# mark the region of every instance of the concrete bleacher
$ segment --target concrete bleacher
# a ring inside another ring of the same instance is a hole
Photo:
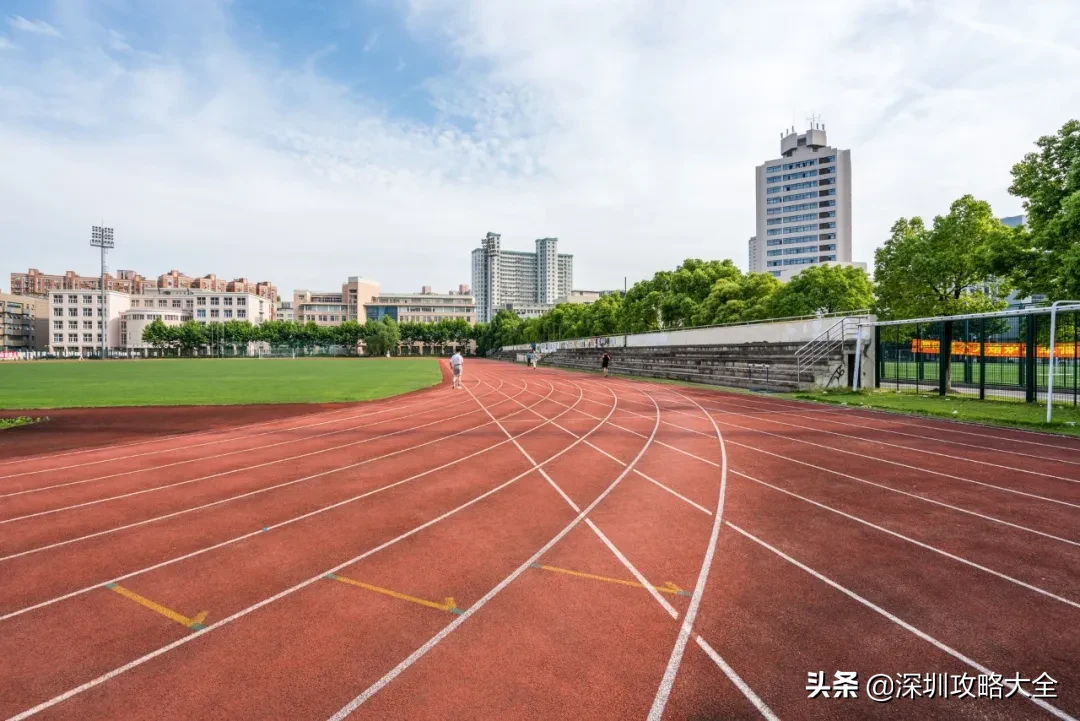
[[[795,353],[805,344],[759,342],[738,344],[607,348],[611,358],[610,371],[613,375],[625,375],[686,381],[722,386],[772,392],[790,392],[811,386],[821,387],[843,385],[849,382],[849,355],[855,348],[837,348],[835,352],[827,354],[799,373]],[[538,365],[590,371],[600,371],[600,357],[603,351],[595,349],[561,349],[540,357]],[[517,353],[504,351],[495,356],[508,361],[516,361]]]

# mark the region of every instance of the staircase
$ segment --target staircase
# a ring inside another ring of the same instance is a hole
[[[847,350],[853,350],[857,339],[859,318],[851,317],[843,317],[819,335],[798,349],[794,355],[798,374],[800,379],[804,377],[804,373],[812,373],[812,369],[823,361],[829,362],[829,359],[836,359],[840,364],[826,377],[828,378],[823,384],[817,377],[809,384],[827,387],[841,384],[846,371],[844,362]]]

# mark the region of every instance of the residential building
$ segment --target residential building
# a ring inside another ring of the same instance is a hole
[[[293,301],[278,301],[276,309],[276,320],[287,322],[295,320]]]
[[[748,243],[748,272],[757,272],[758,262],[757,236],[750,236]]]
[[[564,296],[557,299],[556,305],[567,303],[574,304],[590,304],[597,301],[599,298],[616,293],[620,293],[623,291],[601,291],[579,290],[572,290],[568,296]]]
[[[829,146],[824,126],[814,122],[806,132],[800,134],[793,128],[781,134],[781,156],[756,167],[756,234],[751,242],[752,271],[769,273],[785,282],[806,267],[826,263],[867,267],[860,263],[852,263],[851,151]]]
[[[364,309],[380,292],[381,287],[378,282],[351,275],[343,284],[340,291],[320,291],[296,290],[293,295],[292,308],[296,321],[301,323],[314,322],[321,326],[333,326],[349,320],[363,322],[366,317]]]
[[[1022,214],[1021,215],[1015,216],[1004,217],[1000,219],[1000,222],[1009,227],[1013,228],[1025,225],[1026,221],[1026,216]]]
[[[137,296],[158,289],[181,289],[190,288],[220,292],[238,292],[255,294],[274,302],[277,297],[277,288],[267,281],[254,283],[245,278],[228,281],[211,274],[198,278],[188,276],[176,270],[172,270],[157,277],[156,281],[151,281],[133,270],[119,270],[115,276],[106,273],[106,286],[109,290]],[[27,273],[11,273],[12,292],[18,295],[45,296],[52,290],[99,290],[101,285],[100,275],[82,276],[70,270],[62,275],[43,274],[39,270],[31,268]]]
[[[445,320],[463,319],[471,325],[476,322],[477,308],[475,299],[471,296],[451,292],[444,294],[433,293],[430,286],[424,286],[420,293],[386,293],[372,298],[370,303],[365,305],[366,320],[380,320],[387,315],[399,323],[429,323]]]
[[[558,254],[558,238],[543,238],[535,240],[535,252],[501,250],[501,238],[499,234],[489,232],[481,242],[481,247],[472,251],[472,287],[476,300],[478,322],[489,322],[500,309],[507,309],[523,317],[535,317],[553,307],[559,298],[567,297],[572,293],[573,273],[573,255]]]
[[[46,350],[49,340],[49,324],[48,305],[45,299],[0,293],[0,353]]]
[[[114,291],[107,291],[107,314],[100,290],[81,289],[77,290],[72,289],[48,291],[47,299],[49,324],[49,350],[55,353],[75,354],[85,356],[100,355],[104,331],[108,348],[113,349],[121,348],[121,315],[130,308],[132,295]]]

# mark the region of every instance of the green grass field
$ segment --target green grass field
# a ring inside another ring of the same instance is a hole
[[[1020,386],[1021,366],[1019,362],[988,362],[986,366],[986,384],[991,385]],[[885,386],[890,380],[895,382],[898,375],[901,381],[914,381],[918,374],[918,365],[913,361],[885,361],[881,384]],[[1080,379],[1075,377],[1073,360],[1059,360],[1055,367],[1055,386],[1062,389],[1071,389],[1075,381]],[[929,361],[923,363],[923,381],[929,384],[938,382],[938,363],[936,359]],[[965,383],[965,363],[954,360],[950,367],[952,378],[955,383]],[[1049,370],[1048,363],[1043,359],[1036,367],[1037,386],[1045,386]],[[979,363],[975,361],[969,365],[969,382],[976,385],[979,383]]]
[[[435,385],[442,379],[436,358],[366,359],[169,359],[133,361],[47,361],[4,364],[0,369],[0,409],[173,405],[217,405],[344,402],[379,399]]]

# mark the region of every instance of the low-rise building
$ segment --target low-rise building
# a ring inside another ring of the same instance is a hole
[[[102,334],[106,333],[106,343],[110,349],[121,348],[121,314],[130,307],[132,295],[108,290],[106,297],[107,303],[103,304],[101,291],[83,290],[50,290],[47,297],[49,325],[49,348],[51,352],[69,355],[93,356],[101,354]]]
[[[292,301],[277,301],[276,314],[275,319],[284,322],[290,322],[295,320],[294,306]]]
[[[48,346],[49,330],[48,305],[44,299],[0,293],[0,352],[7,353],[45,350]]]
[[[365,306],[366,320],[380,320],[387,315],[399,323],[430,323],[446,320],[462,319],[471,325],[476,322],[476,302],[474,296],[455,293],[438,294],[430,292],[430,287],[425,286],[422,293],[387,293],[375,297]]]
[[[357,276],[351,276],[343,283],[340,291],[321,291],[299,290],[294,291],[292,304],[295,321],[302,323],[314,322],[321,326],[334,326],[349,320],[363,322],[365,318],[364,308],[379,294],[381,285],[377,282]]]

